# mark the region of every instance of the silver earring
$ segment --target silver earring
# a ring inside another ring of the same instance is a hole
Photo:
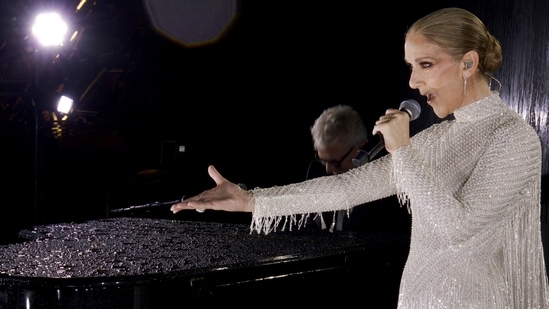
[[[489,78],[489,88],[492,89],[492,80],[493,80],[497,83],[499,87],[497,91],[499,92],[501,90],[502,86],[501,82],[490,74],[486,73]]]
[[[465,94],[463,94],[465,98],[467,95],[467,79],[468,78],[464,77],[464,87],[463,92]]]

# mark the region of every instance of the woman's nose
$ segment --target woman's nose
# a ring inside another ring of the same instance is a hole
[[[409,81],[409,87],[413,89],[417,89],[418,87],[418,81],[417,74],[414,74],[413,70],[412,72],[411,70]]]

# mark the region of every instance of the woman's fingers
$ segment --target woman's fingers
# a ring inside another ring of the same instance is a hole
[[[208,170],[209,176],[214,180],[217,185],[219,185],[225,181],[227,180],[217,171],[217,170],[213,165],[209,165]]]

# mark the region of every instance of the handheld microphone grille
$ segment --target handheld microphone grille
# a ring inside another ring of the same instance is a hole
[[[421,108],[419,104],[416,100],[410,99],[403,101],[400,105],[399,110],[404,111],[405,111],[409,114],[410,118],[411,121],[416,120],[419,116],[421,112]]]

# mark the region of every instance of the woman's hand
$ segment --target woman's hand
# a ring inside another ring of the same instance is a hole
[[[406,112],[395,109],[388,109],[385,115],[382,116],[377,120],[372,132],[374,135],[379,132],[382,134],[385,148],[391,154],[402,146],[411,145],[409,130],[410,115]]]
[[[213,189],[206,190],[199,194],[172,205],[170,210],[174,213],[176,213],[182,210],[194,209],[198,211],[202,211],[206,209],[220,210],[234,212],[253,212],[253,205],[249,203],[251,196],[249,192],[243,189],[238,185],[231,182],[226,179],[217,171],[213,165],[208,166],[208,172],[211,178],[215,181],[216,185]]]

